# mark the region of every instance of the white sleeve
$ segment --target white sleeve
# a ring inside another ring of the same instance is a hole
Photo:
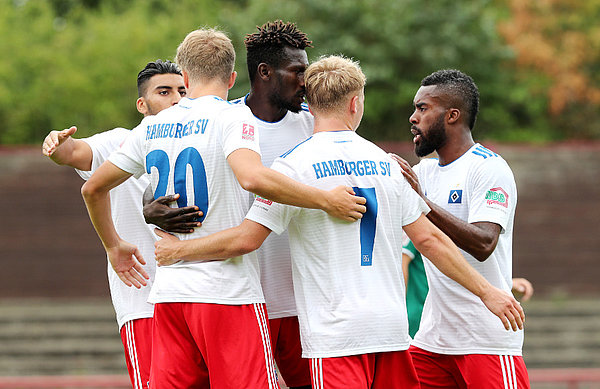
[[[256,197],[246,217],[248,219],[256,222],[268,228],[272,231],[279,235],[286,230],[292,218],[301,212],[302,208],[278,203],[256,196]],[[297,179],[293,169],[288,165],[285,160],[281,158],[277,158],[271,168],[293,179]]]
[[[137,179],[145,173],[145,142],[146,130],[145,121],[143,120],[137,127],[132,130],[130,134],[121,146],[121,147],[109,156],[108,160],[112,162],[117,167],[127,172],[133,174]]]
[[[400,188],[399,192],[402,202],[402,206],[401,225],[404,226],[412,223],[418,219],[422,214],[426,214],[430,212],[430,209],[422,198],[417,193],[403,176],[401,168],[396,163],[392,163],[392,173],[397,177],[401,177],[397,180]]]
[[[479,165],[470,178],[469,187],[472,188],[470,191],[468,223],[481,222],[491,222],[499,224],[504,232],[516,206],[517,197],[516,186],[512,172],[504,160],[497,158],[491,158],[485,162]]]
[[[108,159],[109,155],[120,147],[129,134],[129,130],[122,128],[117,128],[96,134],[88,138],[81,138],[80,140],[88,144],[92,152],[92,162],[90,171],[86,171],[75,169],[78,174],[85,180],[88,180],[95,171],[104,161]]]
[[[234,151],[238,149],[245,148],[255,151],[260,155],[259,138],[258,126],[255,118],[247,106],[238,105],[234,105],[229,109],[224,111],[221,120],[223,124],[223,151],[226,158]]]

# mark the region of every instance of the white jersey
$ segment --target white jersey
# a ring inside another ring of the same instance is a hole
[[[260,267],[261,283],[266,303],[269,319],[273,319],[297,315],[294,298],[291,265],[291,258],[288,234],[285,232],[279,235],[272,234],[268,237],[257,251]],[[288,111],[282,119],[276,122],[268,122],[257,119],[260,136],[260,146],[263,165],[271,166],[275,159],[299,143],[307,139],[312,134],[314,126],[314,118],[309,112],[307,106],[303,104],[303,109],[297,113]],[[231,101],[238,104],[245,104],[246,97]],[[255,196],[251,193],[250,200],[254,201]]]
[[[230,103],[215,96],[205,96],[195,99],[183,98],[178,104],[144,120],[138,125],[119,151],[109,158],[116,166],[137,176],[149,172],[155,197],[176,193],[180,196],[176,207],[197,205],[203,213],[202,226],[190,234],[176,234],[182,240],[198,238],[238,225],[243,219],[248,207],[248,193],[241,188],[226,159],[234,151],[243,148],[260,153],[256,121],[247,107]],[[150,302],[188,302],[236,305],[264,302],[260,284],[256,252],[222,261],[198,262],[179,262],[170,266],[158,267],[155,281],[150,294]]]
[[[437,159],[425,159],[414,167],[422,188],[427,198],[458,218],[469,223],[490,222],[500,225],[502,229],[496,249],[483,263],[461,249],[461,252],[470,264],[493,285],[510,293],[512,285],[512,230],[517,197],[516,186],[512,172],[507,163],[498,155],[476,143],[462,156],[448,165],[440,166]],[[505,330],[501,321],[485,307],[479,298],[443,274],[428,260],[424,260],[429,286],[429,291],[424,307],[420,326],[413,343],[417,347],[436,353],[457,355],[477,354],[522,355],[523,330],[515,332]]]
[[[126,322],[137,319],[153,317],[153,305],[147,302],[148,297],[154,277],[156,266],[154,258],[154,244],[156,237],[153,232],[153,226],[146,224],[142,212],[142,196],[150,181],[148,175],[142,175],[137,179],[131,178],[110,191],[111,211],[114,224],[117,232],[121,238],[137,246],[146,262],[143,267],[149,275],[148,285],[140,289],[129,287],[122,282],[114,271],[109,261],[107,268],[110,292],[118,323],[120,329]],[[86,180],[90,178],[94,172],[125,140],[132,131],[122,128],[116,128],[81,140],[87,143],[91,148],[93,155],[91,170],[87,171],[76,170],[80,176]]]
[[[300,182],[326,190],[342,185],[352,186],[357,194],[367,198],[367,212],[359,222],[349,223],[331,217],[322,210],[306,209],[274,203],[258,197],[246,217],[280,234],[289,226],[294,287],[299,320],[303,354],[305,358],[335,357],[367,353],[406,350],[409,345],[408,327],[401,266],[402,226],[416,221],[428,208],[405,180],[399,167],[384,151],[351,131],[318,132],[274,162],[273,168]]]

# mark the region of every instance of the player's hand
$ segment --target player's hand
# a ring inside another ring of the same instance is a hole
[[[340,219],[352,222],[362,218],[363,214],[366,212],[366,199],[355,195],[355,193],[351,187],[343,186],[338,186],[327,193],[328,205],[326,209],[327,213],[332,216]]]
[[[128,286],[133,286],[139,289],[140,288],[147,285],[146,280],[150,278],[142,265],[146,264],[146,263],[137,247],[125,241],[120,240],[117,246],[107,249],[109,260],[114,270],[120,279]]]
[[[51,157],[58,147],[77,131],[77,127],[73,126],[68,129],[65,129],[61,131],[51,131],[46,137],[42,145],[42,153],[46,156]]]
[[[388,155],[394,160],[398,163],[402,170],[404,176],[411,186],[420,196],[424,198],[424,196],[418,179],[416,174],[413,170],[408,162],[402,158],[395,154],[389,153]]]
[[[143,212],[146,223],[155,225],[166,231],[178,233],[192,233],[196,227],[200,227],[202,223],[195,221],[204,214],[195,206],[191,206],[179,208],[172,208],[168,205],[179,199],[179,194],[173,194],[175,195],[163,196],[143,206]]]
[[[168,266],[180,261],[177,252],[178,244],[180,241],[177,237],[171,234],[156,228],[155,232],[161,239],[155,242],[155,259],[158,266]]]
[[[482,301],[490,311],[500,318],[506,330],[510,330],[517,331],[517,329],[523,329],[523,323],[525,319],[524,312],[519,302],[512,296],[508,293],[493,286],[480,297]]]
[[[533,294],[534,290],[531,282],[524,278],[513,278],[513,282],[512,291],[517,297],[521,295],[520,300],[524,302],[529,300]]]

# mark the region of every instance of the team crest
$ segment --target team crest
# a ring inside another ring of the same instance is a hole
[[[242,139],[254,141],[254,127],[251,125],[245,123],[243,124]]]
[[[449,196],[448,200],[448,204],[461,204],[462,202],[462,190],[451,190]]]
[[[509,207],[508,206],[508,194],[500,187],[496,187],[498,188],[493,188],[487,191],[485,198],[487,205],[497,204],[505,208]]]

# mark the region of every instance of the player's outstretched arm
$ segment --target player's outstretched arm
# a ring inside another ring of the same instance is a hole
[[[417,176],[410,166],[409,162],[394,154],[389,154],[400,166],[404,176],[414,189],[425,201],[431,210],[426,216],[440,229],[459,247],[470,254],[478,260],[482,262],[486,260],[496,248],[501,230],[501,226],[495,223],[485,222],[469,223],[456,217],[436,204],[427,199],[422,190]]]
[[[173,208],[168,205],[179,199],[179,194],[158,197],[155,201],[150,185],[143,194],[143,213],[146,223],[155,225],[166,231],[176,233],[192,233],[196,227],[200,227],[202,223],[195,221],[203,214],[197,206],[190,206],[178,208]]]
[[[173,235],[155,228],[156,233],[161,239],[155,243],[155,257],[156,261],[159,266],[168,266],[181,260],[186,261],[213,260],[222,260],[239,256],[258,249],[268,236],[271,230],[256,222],[246,219],[244,219],[240,225],[200,238],[182,241]]]
[[[88,171],[91,169],[93,154],[89,145],[85,142],[81,140],[73,139],[72,136],[78,129],[74,126],[60,131],[51,131],[46,137],[42,145],[42,153],[46,156],[50,157],[54,162],[60,165],[66,165],[84,171]]]
[[[121,280],[127,285],[139,288],[144,285],[149,277],[143,268],[144,260],[136,247],[122,240],[116,232],[111,215],[109,191],[123,182],[132,175],[120,169],[110,162],[106,160],[82,187],[81,192],[87,207],[90,218],[95,229],[103,244],[113,268]]]
[[[404,230],[415,246],[417,250],[427,257],[440,271],[479,297],[489,310],[501,319],[505,328],[515,330],[523,328],[524,314],[522,307],[515,298],[508,293],[492,285],[468,263],[460,253],[456,245],[438,228],[423,215],[416,221],[404,227]]]
[[[227,159],[238,181],[243,188],[262,197],[281,203],[305,208],[322,209],[332,216],[347,221],[354,221],[360,219],[366,210],[366,199],[356,196],[352,188],[342,186],[326,191],[300,183],[276,171],[263,166],[259,154],[249,149],[238,149],[230,154]]]

